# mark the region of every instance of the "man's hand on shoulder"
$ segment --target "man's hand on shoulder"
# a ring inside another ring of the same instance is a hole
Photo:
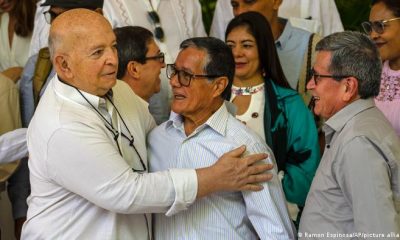
[[[243,157],[242,156],[246,149],[245,145],[231,151],[226,153],[221,157],[218,160],[215,164],[207,168],[198,169],[196,170],[198,178],[198,192],[197,196],[198,198],[220,191],[242,191],[246,190],[255,191],[259,191],[263,189],[260,183],[268,181],[272,179],[273,175],[266,172],[267,171],[273,169],[273,165],[258,162],[268,157],[267,153],[254,154]]]

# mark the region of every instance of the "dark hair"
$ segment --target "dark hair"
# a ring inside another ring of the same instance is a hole
[[[382,3],[389,9],[393,12],[394,16],[399,17],[400,17],[400,1],[398,0],[372,0],[372,6],[379,3]]]
[[[34,20],[36,9],[36,0],[14,0],[15,4],[13,8],[10,12],[10,15],[14,16],[16,18],[15,29],[15,33],[19,36],[23,37],[27,37],[33,32],[34,24]]]
[[[213,75],[226,76],[228,79],[228,84],[227,86],[221,95],[222,98],[226,99],[230,96],[231,92],[231,87],[233,82],[235,67],[234,59],[231,50],[224,42],[219,39],[211,37],[198,37],[185,40],[181,43],[180,48],[183,49],[190,47],[193,47],[204,51],[208,54],[204,65],[204,70],[207,75]]]
[[[354,76],[358,82],[358,93],[363,100],[378,95],[379,91],[381,75],[381,61],[378,49],[368,36],[358,32],[345,31],[345,32],[334,33],[322,39],[316,46],[316,51],[329,51],[332,55],[329,70],[332,75]]]
[[[134,60],[143,64],[147,61],[145,59],[148,48],[147,46],[153,38],[153,34],[145,28],[138,26],[127,26],[114,29],[114,32],[116,36],[118,57],[119,63],[117,75],[117,78],[120,79],[125,75],[127,66],[129,62]]]
[[[264,16],[257,12],[251,12],[246,12],[239,15],[230,21],[227,27],[225,35],[225,40],[233,29],[244,26],[251,35],[255,38],[257,46],[260,63],[260,67],[261,71],[265,72],[267,78],[270,78],[273,82],[282,87],[287,88],[291,88],[286,78],[282,69],[276,49],[275,43],[271,29],[270,25]]]

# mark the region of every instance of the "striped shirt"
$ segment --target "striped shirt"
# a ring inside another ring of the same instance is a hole
[[[285,199],[275,168],[272,172],[275,177],[270,181],[263,184],[264,190],[257,192],[221,192],[199,199],[185,211],[168,217],[163,214],[154,214],[154,239],[258,239],[294,239],[294,229],[288,214]],[[172,113],[170,119],[152,131],[148,136],[150,163],[150,171],[159,171],[174,168],[202,168],[212,165],[226,152],[243,145],[247,145],[247,154],[264,152],[271,153],[271,151],[259,137],[251,130],[241,123],[228,113],[224,103],[219,110],[212,115],[205,123],[197,128],[190,136],[186,136],[182,116]],[[266,161],[273,162],[272,154]]]

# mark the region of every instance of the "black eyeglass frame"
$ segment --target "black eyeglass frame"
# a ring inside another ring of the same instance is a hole
[[[192,80],[192,79],[197,78],[204,78],[213,79],[224,76],[222,75],[207,75],[195,74],[189,73],[183,70],[180,70],[176,68],[175,64],[167,64],[166,68],[166,72],[167,78],[171,80],[176,74],[180,85],[185,87],[189,87]],[[189,81],[188,79],[186,84],[182,83],[182,79],[181,78],[189,77]],[[181,72],[182,73],[186,75],[187,76],[181,76]]]
[[[380,34],[384,33],[385,29],[386,23],[397,20],[400,20],[400,17],[396,17],[390,19],[375,21],[366,21],[361,23],[361,25],[365,33],[369,35],[370,34],[374,31],[379,34]]]
[[[318,85],[318,82],[317,78],[331,78],[337,80],[335,81],[339,81],[345,78],[352,77],[349,75],[329,75],[317,74],[313,68],[309,70],[310,81],[311,79],[313,80],[315,85]]]
[[[145,61],[150,60],[157,60],[161,63],[165,63],[165,54],[162,52],[161,52],[157,54],[158,55],[145,57],[141,60]]]

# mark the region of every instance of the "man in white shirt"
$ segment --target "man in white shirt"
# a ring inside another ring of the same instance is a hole
[[[259,190],[263,187],[252,183],[268,180],[271,176],[263,172],[271,167],[265,164],[248,166],[256,161],[266,157],[266,153],[241,158],[237,156],[244,152],[244,147],[226,154],[213,166],[200,169],[172,169],[162,172],[147,174],[148,169],[145,139],[147,132],[156,125],[143,102],[124,82],[116,80],[117,64],[116,39],[110,24],[105,18],[96,12],[84,9],[74,9],[61,14],[53,21],[50,31],[49,47],[53,64],[57,74],[51,81],[40,102],[28,130],[28,147],[31,157],[29,162],[32,191],[28,201],[29,206],[27,220],[23,228],[22,239],[150,239],[151,230],[149,212],[164,212],[168,215],[172,215],[187,208],[196,199],[220,190]]]
[[[158,46],[154,40],[153,34],[149,30],[139,26],[126,26],[114,29],[117,40],[118,60],[119,64],[117,78],[126,82],[137,95],[147,102],[149,102],[150,98],[154,94],[159,92],[161,83],[160,76],[160,72],[165,66],[165,54],[161,52]]]
[[[339,32],[344,30],[339,13],[334,0],[282,0],[282,4],[279,9],[278,16],[284,18],[291,20],[291,18],[296,19],[298,18],[303,19],[310,19],[320,22],[320,32],[323,37],[335,32]],[[222,39],[224,39],[226,27],[230,20],[234,17],[230,0],[217,0],[214,14],[210,30],[210,35]]]

